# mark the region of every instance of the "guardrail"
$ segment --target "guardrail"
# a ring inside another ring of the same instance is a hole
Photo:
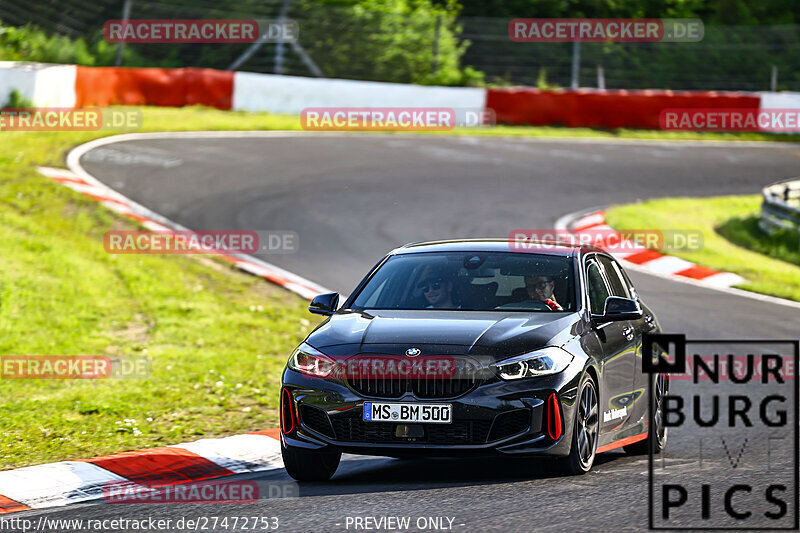
[[[765,187],[762,191],[763,200],[759,224],[760,228],[768,234],[780,229],[786,229],[800,232],[800,178],[789,180],[775,183]]]

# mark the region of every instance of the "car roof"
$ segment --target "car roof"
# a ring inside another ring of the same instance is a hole
[[[432,252],[501,252],[534,253],[561,255],[580,255],[588,253],[602,252],[604,251],[594,246],[584,245],[575,245],[550,241],[533,241],[517,244],[507,238],[481,238],[479,239],[466,239],[431,241],[410,243],[394,250],[391,254],[406,254]]]

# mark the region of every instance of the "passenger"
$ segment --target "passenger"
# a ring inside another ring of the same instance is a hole
[[[563,311],[562,306],[556,300],[554,295],[555,283],[554,279],[549,276],[525,276],[525,286],[528,297],[532,300],[538,300],[544,302],[551,310],[558,311]]]

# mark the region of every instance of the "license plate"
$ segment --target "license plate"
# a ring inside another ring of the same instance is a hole
[[[452,422],[452,404],[427,404],[393,403],[364,402],[363,420],[371,422],[407,422],[448,424]]]

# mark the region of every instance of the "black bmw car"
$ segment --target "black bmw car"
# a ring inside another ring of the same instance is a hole
[[[667,443],[661,401],[669,385],[663,376],[652,377],[642,372],[641,345],[643,333],[661,331],[655,316],[641,300],[626,273],[613,257],[596,248],[537,243],[521,251],[511,249],[507,240],[464,240],[413,244],[392,251],[374,267],[340,308],[335,292],[314,298],[308,310],[328,316],[291,355],[281,381],[281,444],[286,471],[297,480],[327,480],[336,472],[342,452],[396,457],[495,454],[549,457],[558,467],[575,474],[589,472],[597,453],[623,447],[630,453],[646,453],[650,445],[657,452]],[[653,413],[649,413],[648,387],[654,387]]]

